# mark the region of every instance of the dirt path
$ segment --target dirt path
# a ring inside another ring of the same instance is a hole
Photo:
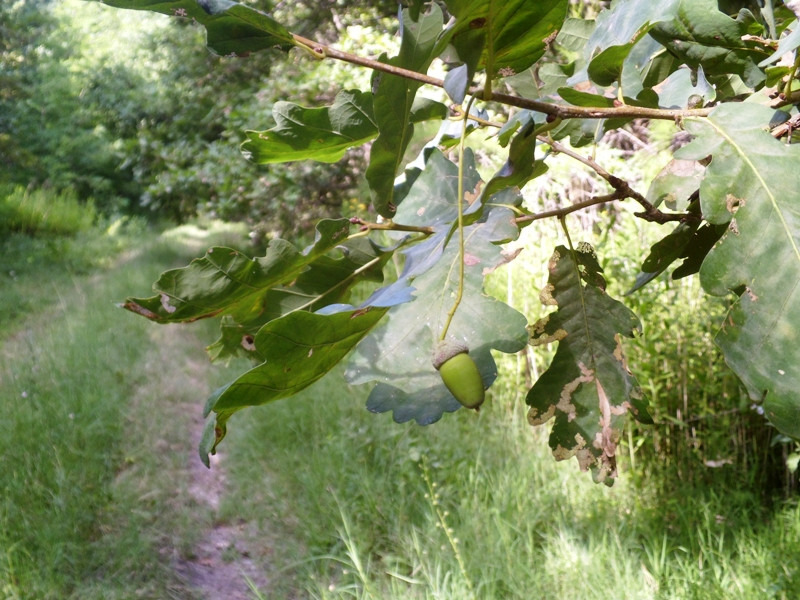
[[[199,507],[207,508],[212,513],[212,523],[202,533],[190,557],[177,559],[175,567],[180,576],[186,580],[187,586],[195,590],[203,600],[250,600],[260,597],[251,590],[248,580],[263,591],[267,585],[265,574],[251,557],[250,546],[253,534],[244,523],[236,524],[223,523],[218,518],[220,504],[225,488],[225,475],[223,465],[219,455],[211,456],[211,470],[205,467],[195,453],[189,460],[187,466],[191,482],[188,489],[189,499]],[[204,422],[198,417],[195,421],[194,442],[199,443]]]
[[[209,369],[214,369],[203,356],[203,343],[192,331],[176,326],[153,326],[151,330],[152,352],[144,369],[151,374],[137,390],[134,427],[162,454],[161,464],[165,474],[152,483],[161,489],[169,518],[162,522],[162,555],[172,566],[180,583],[180,597],[195,600],[257,600],[266,596],[269,585],[263,536],[258,535],[254,524],[224,518],[224,498],[227,492],[224,455],[211,456],[211,470],[203,465],[197,452],[203,429],[202,404],[212,386]],[[153,398],[161,399],[158,410],[153,410]],[[261,597],[251,589],[248,580],[262,593]],[[168,519],[179,519],[179,523],[170,523]]]

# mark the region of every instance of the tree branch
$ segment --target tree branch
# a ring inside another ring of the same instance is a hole
[[[624,105],[612,107],[585,107],[556,104],[490,91],[487,98],[484,88],[477,86],[469,89],[469,94],[484,101],[494,101],[507,105],[539,112],[563,119],[585,118],[590,119],[619,118],[640,118],[670,120],[678,120],[688,117],[707,117],[713,108],[687,109],[659,109]],[[331,58],[354,64],[437,87],[444,88],[444,81],[431,76],[338,50],[296,34],[292,34],[297,45],[307,50],[317,59]]]
[[[594,197],[582,202],[576,203],[566,207],[517,217],[513,220],[516,224],[521,225],[546,218],[557,217],[562,217],[573,212],[596,205],[615,201],[625,198],[618,192],[616,191],[610,194]]]
[[[548,144],[555,152],[564,154],[580,162],[593,170],[615,190],[614,199],[620,199],[631,198],[640,204],[644,210],[633,214],[645,220],[662,224],[673,221],[683,221],[698,218],[698,216],[688,213],[665,213],[658,209],[641,194],[632,188],[628,182],[611,174],[600,165],[592,159],[579,154],[567,147],[553,140],[540,135],[539,140]]]

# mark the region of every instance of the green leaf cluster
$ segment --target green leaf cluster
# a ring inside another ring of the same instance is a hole
[[[207,29],[209,45],[217,52],[244,54],[257,49],[298,47],[316,60],[340,59],[373,69],[370,90],[341,90],[329,106],[307,108],[287,100],[273,106],[274,127],[249,131],[242,150],[261,164],[307,160],[334,163],[350,149],[371,143],[365,178],[376,222],[360,217],[320,222],[315,243],[301,251],[285,240],[273,239],[264,257],[253,259],[219,247],[188,267],[163,274],[154,297],[128,300],[126,307],[158,322],[184,322],[221,315],[224,335],[210,350],[216,358],[248,353],[260,364],[210,398],[208,410],[213,412],[203,450],[212,452],[224,434],[227,418],[238,409],[292,395],[345,359],[350,383],[372,385],[366,405],[375,412],[392,412],[396,421],[433,422],[459,407],[430,364],[430,353],[439,339],[451,338],[468,346],[488,389],[497,375],[491,351],[516,352],[526,344],[559,343],[552,363],[527,394],[530,421],[537,425],[554,419],[550,443],[556,458],[574,457],[600,481],[611,484],[616,473],[616,450],[627,413],[646,423],[647,402],[623,355],[622,340],[640,329],[638,317],[608,294],[599,260],[589,246],[559,246],[549,263],[550,278],[542,293],[543,301],[559,310],[532,325],[528,341],[523,314],[483,292],[485,276],[511,258],[501,250],[522,228],[548,216],[562,219],[573,210],[629,199],[642,206],[636,215],[656,224],[678,223],[646,256],[634,292],[681,260],[672,277],[699,272],[705,290],[712,294],[735,294],[737,299],[716,338],[727,360],[771,422],[785,435],[800,437],[800,421],[797,292],[800,279],[800,200],[792,176],[799,162],[795,146],[779,141],[800,125],[796,17],[786,7],[725,13],[714,0],[616,0],[595,19],[567,18],[569,3],[564,0],[534,2],[482,0],[414,1],[399,14],[400,37],[396,55],[373,58],[355,56],[302,38],[260,11],[228,0],[163,2],[113,0],[117,6],[192,16]],[[693,139],[655,179],[646,195],[573,148],[597,142],[605,132],[622,129],[633,120],[660,119],[677,122]],[[610,187],[610,193],[549,211],[524,205],[519,189],[547,171],[548,156],[563,152],[593,170]],[[507,155],[487,182],[480,177],[468,143],[485,127],[499,127],[497,138]],[[361,280],[370,283],[366,300],[348,303],[348,295]],[[421,138],[419,123],[440,120],[440,133]],[[412,146],[422,151],[406,169],[404,163]],[[437,96],[419,94],[425,85],[444,90]],[[447,72],[443,80],[431,75],[434,65]]]

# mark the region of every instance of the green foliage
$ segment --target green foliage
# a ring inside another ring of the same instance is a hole
[[[450,0],[446,2],[449,12],[457,18],[448,28],[448,37],[459,57],[468,66],[469,80],[478,69],[485,70],[489,79],[521,73],[542,57],[549,42],[562,24],[568,2],[564,0],[532,3],[521,0],[515,0],[498,5],[488,0],[473,2],[462,0]]]
[[[386,283],[359,305],[340,306],[335,295],[314,295],[291,310],[312,310],[314,323],[386,308],[386,319],[341,334],[359,339],[346,374],[352,383],[374,382],[367,407],[378,412],[392,410],[396,419],[430,423],[458,407],[427,359],[435,341],[449,337],[468,346],[487,387],[495,380],[493,349],[516,353],[524,344],[524,319],[515,309],[484,294],[484,277],[507,260],[500,247],[517,238],[521,229],[549,216],[563,219],[572,211],[629,199],[642,208],[634,215],[657,224],[678,222],[677,229],[653,247],[635,289],[682,260],[674,277],[699,271],[707,292],[739,295],[717,339],[728,361],[777,430],[796,437],[800,406],[792,393],[798,384],[793,293],[797,286],[797,194],[787,175],[797,161],[795,148],[777,141],[791,131],[797,118],[795,68],[770,77],[781,88],[770,94],[763,88],[780,34],[796,26],[791,12],[752,8],[731,16],[714,2],[617,0],[594,20],[567,20],[567,2],[551,0],[537,3],[415,3],[401,12],[399,50],[373,61],[297,37],[258,10],[236,2],[201,4],[213,18],[204,21],[211,46],[224,38],[226,52],[243,53],[252,50],[250,37],[237,38],[235,23],[244,20],[263,35],[293,45],[317,60],[331,57],[373,69],[371,90],[349,91],[324,109],[305,109],[296,104],[278,104],[274,129],[251,135],[244,148],[263,162],[300,159],[335,160],[349,147],[374,138],[365,175],[372,194],[372,208],[383,220],[373,224],[360,216],[342,224],[336,242],[347,256],[349,243],[367,237],[382,254],[375,264],[387,267]],[[559,341],[553,365],[531,388],[532,421],[539,424],[558,411],[551,442],[559,458],[577,454],[582,467],[594,466],[597,480],[611,479],[624,424],[618,417],[629,410],[643,419],[646,401],[623,359],[621,340],[636,330],[636,317],[606,293],[600,258],[561,246],[544,297],[560,307],[538,330],[547,341]],[[249,334],[258,343],[259,336],[307,318],[260,299],[246,308],[225,267],[205,283],[189,267],[186,290],[128,303],[128,308],[159,321],[187,321],[224,313],[223,345]],[[677,120],[697,139],[675,156],[693,164],[673,163],[655,181],[650,200],[633,185],[570,147],[595,143],[605,131],[618,136],[632,119]],[[524,205],[516,189],[546,172],[551,155],[562,153],[590,168],[607,184],[605,190],[553,209]],[[429,102],[421,114],[444,121],[438,134],[425,134],[420,155],[396,181],[416,129],[415,99],[425,83],[441,88],[466,107],[450,107],[461,125],[457,153],[445,155],[454,137],[439,105]],[[498,137],[509,156],[487,184],[478,177],[471,150],[477,128],[498,126],[509,106],[523,109],[510,116]],[[208,404],[223,426],[230,407],[260,403],[248,386],[231,386]],[[303,345],[312,349],[331,343],[326,326],[290,338],[293,351]],[[332,260],[340,250],[328,246],[318,255],[313,244],[303,252],[311,270],[318,260]],[[492,91],[497,75],[512,76],[517,95]],[[295,268],[297,250],[287,256],[267,256],[277,270]],[[354,269],[335,285],[341,292],[355,284],[361,271]],[[438,60],[451,69],[443,81],[427,74]],[[273,364],[261,384],[279,388]],[[114,0],[116,7],[144,8],[145,2]],[[315,362],[321,373],[343,357],[336,351],[335,360]],[[169,299],[187,300],[199,308],[186,311]],[[315,379],[304,371],[299,383]]]
[[[140,0],[135,2],[108,0],[105,4],[140,10],[151,10],[173,16],[192,19],[206,28],[208,46],[220,55],[235,54],[246,54],[253,51],[276,48],[286,50],[293,44],[292,36],[282,25],[266,14],[226,0],[206,0],[201,3],[190,0],[177,0],[165,2],[161,0]]]
[[[784,434],[800,439],[796,391],[800,385],[800,355],[798,351],[797,328],[800,318],[795,298],[800,282],[800,231],[796,229],[798,189],[786,175],[800,159],[796,146],[783,146],[755,124],[771,117],[772,111],[754,105],[721,106],[704,122],[687,125],[697,138],[681,151],[681,156],[696,159],[711,154],[713,158],[700,189],[703,215],[713,224],[728,223],[729,230],[703,263],[700,273],[703,286],[709,293],[721,295],[735,290],[740,296],[728,315],[717,340],[728,362],[746,386],[753,400],[764,401],[764,408],[771,422]]]
[[[395,214],[397,202],[394,198],[394,179],[400,169],[402,160],[414,131],[411,115],[417,90],[421,87],[419,83],[403,78],[376,72],[373,76],[373,103],[378,135],[370,151],[370,161],[365,176],[371,188],[374,208],[382,216],[390,218]],[[387,64],[417,72],[426,73],[435,55],[436,43],[442,29],[442,13],[437,4],[431,4],[429,10],[413,19],[409,10],[404,10],[401,16],[403,24],[403,35],[399,53],[395,58],[384,60]]]
[[[96,218],[96,213],[93,201],[79,202],[76,194],[72,189],[61,192],[45,189],[30,190],[18,186],[9,189],[5,194],[0,193],[0,231],[5,233],[16,232],[31,234],[44,234],[69,235],[88,230],[93,224]]]
[[[765,77],[763,72],[757,65],[770,54],[757,41],[747,41],[745,36],[748,32],[744,19],[735,19],[718,10],[718,3],[714,0],[679,0],[676,4],[675,17],[659,24],[652,32],[653,37],[692,69],[702,65],[707,74],[728,77],[734,74],[740,76],[748,86],[757,87],[762,83]]]
[[[322,162],[336,162],[343,157],[347,149],[364,144],[377,136],[379,129],[375,120],[372,95],[355,90],[346,90],[339,93],[330,107],[315,109],[307,109],[288,102],[277,102],[273,107],[273,117],[278,125],[271,130],[258,132],[254,131],[247,132],[248,140],[241,147],[248,158],[260,164],[306,160],[314,160]],[[443,119],[447,111],[443,104],[424,99],[419,99],[412,104],[408,117],[411,124],[433,118]]]
[[[247,133],[249,140],[242,147],[252,160],[261,164],[308,159],[326,162],[335,162],[341,159],[348,148],[365,143],[375,137],[377,130],[374,120],[371,95],[355,90],[340,92],[330,108],[306,109],[288,102],[278,102],[273,107],[273,117],[278,125],[269,131]]]
[[[256,52],[246,60],[211,54],[200,47],[204,31],[189,19],[119,11],[93,3],[71,0],[56,3],[22,0],[0,6],[3,31],[0,54],[0,182],[76,190],[80,198],[94,197],[99,213],[115,215],[120,213],[183,220],[199,215],[245,221],[262,237],[281,235],[311,237],[315,219],[338,215],[339,207],[355,204],[356,172],[363,168],[363,151],[350,151],[346,160],[326,170],[309,165],[291,165],[262,169],[244,161],[236,147],[244,128],[268,128],[271,105],[292,89],[296,100],[305,104],[333,96],[337,85],[353,87],[353,73],[340,69],[333,75],[286,63],[277,66],[278,77],[287,83],[277,86],[268,78],[274,53]],[[342,27],[357,26],[341,40],[367,48],[380,47],[380,41],[366,38],[382,4],[375,2],[351,15],[331,6],[293,4],[283,15],[292,26],[331,29],[333,19]],[[208,15],[223,30],[233,22]],[[191,10],[207,15],[196,3]]]
[[[496,367],[490,351],[514,352],[524,347],[526,338],[524,318],[517,311],[483,293],[484,274],[506,261],[497,244],[516,237],[517,231],[510,221],[512,207],[520,201],[513,192],[492,198],[500,205],[487,207],[479,220],[465,228],[465,254],[469,263],[461,281],[458,268],[460,258],[456,246],[448,243],[458,203],[457,188],[457,167],[437,151],[433,151],[424,172],[417,178],[398,210],[395,220],[412,226],[422,222],[431,224],[435,231],[430,237],[404,252],[404,267],[396,281],[374,294],[365,304],[394,305],[385,323],[359,345],[348,365],[347,378],[352,383],[378,382],[367,399],[367,407],[374,412],[392,411],[396,422],[414,419],[421,424],[429,424],[439,420],[444,412],[452,412],[461,406],[443,384],[431,361],[436,344],[446,323],[449,337],[466,345],[477,364],[485,385],[489,387],[496,377]],[[471,160],[467,159],[465,184],[468,189],[479,189],[482,184]],[[461,289],[463,307],[448,322],[452,299]],[[415,300],[425,298],[423,306]]]

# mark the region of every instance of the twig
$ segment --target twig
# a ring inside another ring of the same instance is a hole
[[[614,189],[613,200],[631,198],[640,204],[645,210],[633,214],[645,220],[662,224],[673,221],[684,221],[694,219],[699,217],[688,213],[665,213],[658,209],[641,194],[633,189],[628,182],[611,174],[594,160],[584,156],[557,142],[544,137],[539,137],[540,141],[549,144],[555,152],[564,154],[578,161],[592,169]]]
[[[395,223],[391,220],[379,223],[367,222],[358,217],[353,217],[349,219],[351,224],[361,226],[361,231],[382,230],[400,231],[421,233],[427,235],[431,235],[435,233],[434,228],[422,226],[404,225]]]
[[[786,135],[790,135],[796,130],[800,129],[800,114],[797,114],[787,121],[776,127],[771,131],[772,136],[778,139]]]
[[[597,196],[585,201],[573,204],[566,207],[517,217],[513,220],[517,225],[528,223],[545,218],[558,217],[562,217],[573,212],[592,206],[624,199],[622,195],[616,192],[602,196]]]
[[[713,108],[687,109],[661,109],[624,105],[612,107],[585,107],[555,104],[491,91],[487,94],[482,86],[475,86],[467,92],[471,95],[485,101],[496,101],[507,105],[539,112],[563,119],[585,118],[590,119],[621,118],[645,118],[677,121],[689,117],[707,117]],[[336,49],[296,34],[291,34],[297,45],[307,50],[317,59],[332,58],[441,88],[444,88],[444,81],[419,72],[391,65]]]
[[[770,102],[770,108],[776,109],[795,104],[800,102],[800,90],[796,90],[787,94],[784,92],[779,93],[775,98],[771,104]]]

